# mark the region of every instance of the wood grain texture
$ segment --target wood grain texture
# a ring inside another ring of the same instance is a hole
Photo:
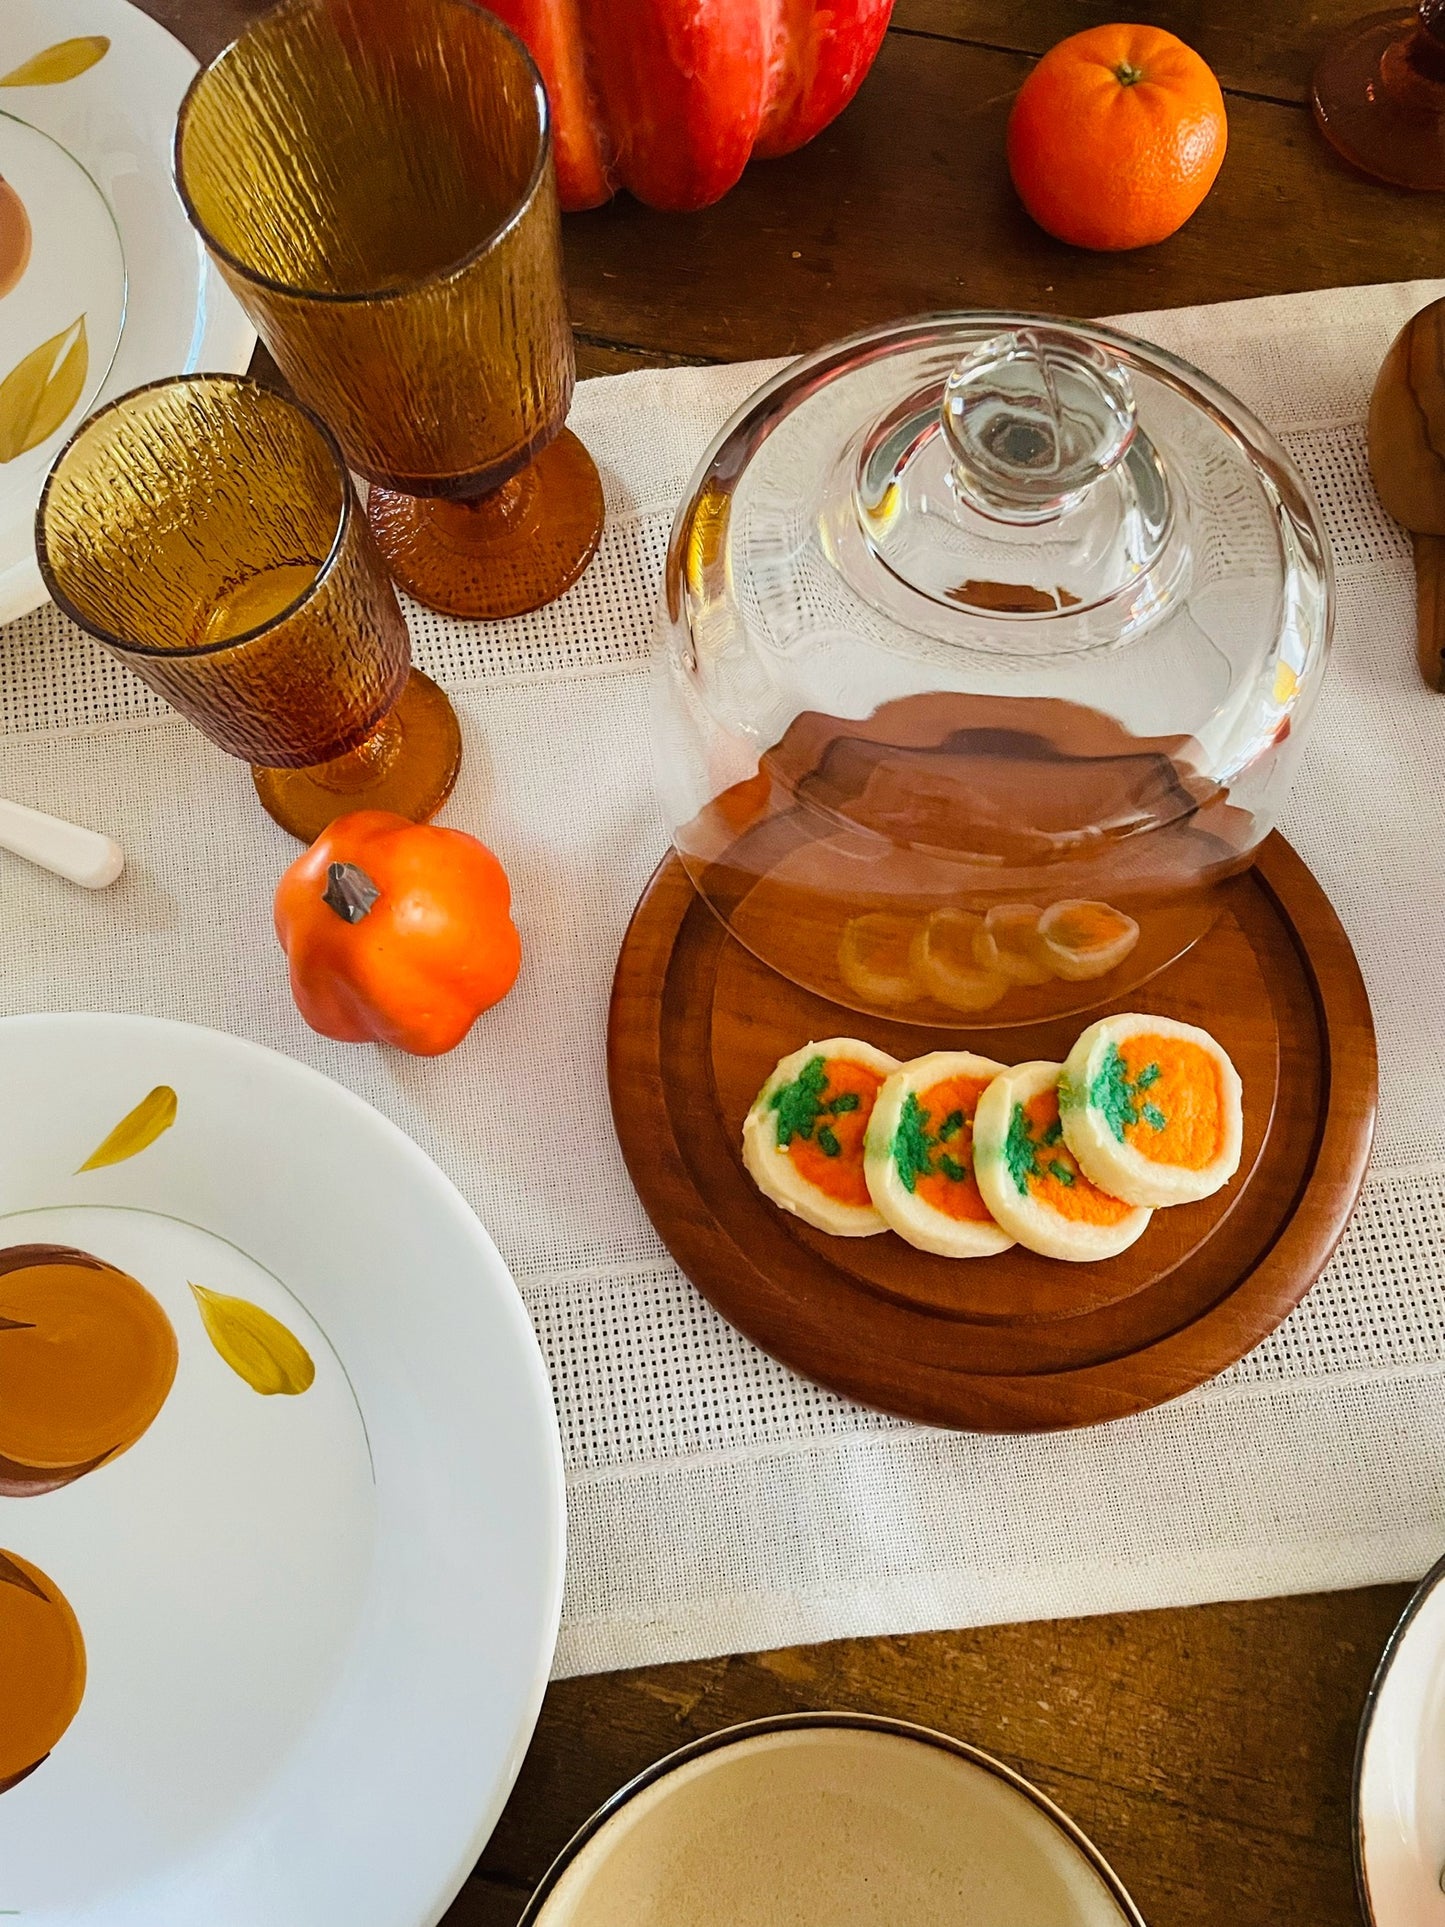
[[[1319,0],[1308,8],[1259,5],[1253,0],[1161,0],[1143,10],[1120,8],[1117,0],[1033,0],[1029,6],[1001,6],[997,0],[896,0],[893,21],[895,31],[919,33],[1039,55],[1067,35],[1123,18],[1142,19],[1173,32],[1198,51],[1214,69],[1224,89],[1290,104],[1307,102],[1314,64],[1331,35],[1360,16],[1359,0]]]
[[[835,327],[983,298],[1091,314],[1436,272],[1445,256],[1445,198],[1398,194],[1352,177],[1317,138],[1304,107],[1240,102],[1240,93],[1300,101],[1325,34],[1366,7],[1366,0],[1155,0],[1133,15],[1174,28],[1213,62],[1229,95],[1232,146],[1211,201],[1175,241],[1130,259],[1078,255],[1036,233],[1011,199],[998,138],[1030,53],[1116,9],[1103,0],[898,0],[897,28],[856,103],[820,144],[750,171],[734,202],[705,217],[657,217],[628,204],[564,222],[583,375],[670,361],[787,353],[824,341]],[[1355,1725],[1374,1661],[1408,1593],[1398,1588],[836,1645],[569,1681],[552,1687],[517,1790],[478,1869],[447,1917],[448,1927],[514,1927],[531,1886],[576,1826],[630,1774],[690,1737],[760,1713],[837,1703],[938,1724],[992,1749],[1035,1779],[1094,1833],[1155,1927],[1358,1927],[1348,1840],[1348,1794]],[[219,49],[266,0],[140,0],[202,58]],[[930,33],[1005,51],[983,61],[925,38]]]
[[[887,318],[960,306],[1021,307],[1052,313],[1093,315],[1436,273],[1445,254],[1445,199],[1401,194],[1354,174],[1317,135],[1305,107],[1230,93],[1230,148],[1219,180],[1198,215],[1162,245],[1121,255],[1090,254],[1055,241],[1033,225],[1013,194],[1003,157],[1003,131],[1012,98],[1038,50],[1058,36],[1006,0],[927,0],[950,25],[948,36],[893,30],[854,104],[812,144],[790,157],[755,164],[719,206],[688,217],[657,213],[624,198],[563,222],[573,321],[596,355],[613,345],[626,359],[582,361],[592,372],[673,359],[731,359],[799,352]],[[148,0],[149,7],[201,55],[222,45],[264,0]],[[1323,19],[1303,18],[1279,0],[1253,11],[1233,0],[1218,31],[1228,41],[1236,17],[1277,48],[1315,45]],[[1072,27],[1074,0],[1052,0],[1061,32]]]
[[[1384,508],[1412,532],[1417,580],[1417,655],[1423,679],[1431,689],[1445,689],[1445,301],[1436,300],[1413,315],[1391,345],[1374,384],[1368,413],[1367,438],[1370,473]]]
[[[447,1916],[447,1927],[512,1927],[531,1888],[570,1834],[613,1790],[654,1759],[701,1734],[766,1713],[837,1706],[892,1714],[946,1730],[989,1750],[1037,1783],[1085,1828],[1120,1874],[1151,1927],[1357,1927],[1349,1848],[1349,1779],[1356,1723],[1377,1654],[1408,1596],[1407,1587],[1335,1595],[834,1644],[570,1681],[553,1686],[517,1788],[475,1876]]]
[[[1408,529],[1445,536],[1445,300],[1436,300],[1414,314],[1392,342],[1376,377],[1368,409],[1367,440],[1372,479],[1385,509]]]
[[[1427,197],[1408,197],[1354,175],[1319,139],[1305,110],[1231,96],[1229,149],[1219,180],[1196,217],[1160,246],[1107,257],[1074,249],[1035,228],[1013,193],[1002,154],[1009,105],[1031,62],[1016,54],[890,33],[873,72],[850,109],[805,150],[784,159],[756,164],[721,204],[687,219],[652,212],[624,199],[564,224],[574,320],[594,336],[723,359],[801,351],[864,327],[913,313],[961,307],[1010,307],[1064,314],[1094,315],[1434,273],[1445,251],[1443,215]]]
[[[1417,653],[1422,676],[1431,688],[1445,691],[1445,535],[1415,533],[1412,538],[1416,574],[1417,632]]]
[[[267,10],[270,0],[138,0],[143,9],[158,20],[204,63],[229,44],[249,22]]]
[[[778,978],[745,953],[696,895],[678,859],[668,858],[644,893],[619,957],[607,1042],[614,1119],[634,1183],[663,1241],[700,1291],[749,1338],[786,1364],[848,1397],[924,1423],[991,1431],[1043,1430],[1111,1420],[1181,1395],[1250,1351],[1306,1294],[1341,1236],[1366,1171],[1375,1109],[1375,1046],[1368,1003],[1350,945],[1316,882],[1278,835],[1267,841],[1256,868],[1231,885],[1226,913],[1191,952],[1113,1006],[1159,1012],[1212,1030],[1234,1057],[1245,1084],[1246,1154],[1240,1179],[1210,1200],[1158,1214],[1140,1241],[1116,1258],[1089,1266],[1055,1265],[1020,1250],[962,1263],[919,1253],[892,1235],[840,1241],[800,1224],[761,1196],[740,1162],[741,1119],[775,1062],[811,1037],[858,1034],[901,1059],[954,1044],[1003,1061],[1063,1060],[1082,1019],[950,1035],[858,1016]]]

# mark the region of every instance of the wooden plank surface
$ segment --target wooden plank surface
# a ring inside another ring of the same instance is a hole
[[[853,107],[806,149],[782,160],[756,164],[722,204],[687,217],[654,213],[625,197],[565,223],[572,306],[584,375],[669,359],[737,359],[805,350],[850,331],[908,313],[962,306],[1010,306],[1063,314],[1094,315],[1437,273],[1445,252],[1445,211],[1435,200],[1383,188],[1350,171],[1317,136],[1302,102],[1314,56],[1331,27],[1352,12],[1348,0],[1329,0],[1307,15],[1277,0],[1205,8],[1202,0],[1169,0],[1159,16],[1214,52],[1230,85],[1230,146],[1219,181],[1198,215],[1162,246],[1120,255],[1092,255],[1055,241],[1033,226],[1014,196],[1002,157],[1008,107],[1037,50],[1109,10],[1105,0],[1050,0],[1023,8],[1008,0],[901,0],[899,20]],[[215,51],[261,6],[261,0],[147,0],[148,7],[202,55]]]
[[[1230,149],[1219,183],[1200,214],[1171,242],[1131,256],[1086,256],[1035,231],[1011,194],[1001,141],[1010,100],[1034,56],[1064,34],[1116,16],[1108,0],[901,0],[878,64],[850,112],[800,155],[754,167],[724,204],[695,217],[661,216],[625,201],[565,223],[580,372],[605,374],[645,363],[789,353],[898,314],[963,305],[1008,305],[1092,315],[1439,272],[1445,257],[1445,201],[1397,194],[1349,173],[1318,141],[1303,103],[1318,47],[1368,0],[1164,0],[1125,12],[1174,28],[1209,58],[1229,93]],[[1347,1802],[1355,1726],[1371,1670],[1406,1591],[1394,1586],[1305,1598],[831,1645],[564,1682],[551,1689],[516,1792],[478,1869],[447,1917],[448,1927],[513,1927],[530,1887],[573,1829],[622,1781],[673,1746],[733,1721],[781,1710],[845,1705],[940,1725],[992,1750],[1036,1780],[1091,1832],[1132,1889],[1152,1927],[1354,1927]],[[142,0],[203,58],[225,43],[262,0]]]
[[[723,203],[688,218],[651,212],[624,198],[568,223],[568,262],[576,324],[592,336],[633,346],[733,359],[797,351],[899,315],[955,307],[1014,307],[1062,314],[1095,315],[1436,273],[1445,254],[1445,219],[1435,202],[1377,186],[1347,169],[1321,142],[1305,109],[1236,95],[1229,98],[1230,143],[1220,178],[1202,209],[1178,234],[1156,248],[1108,256],[1072,249],[1037,230],[1015,198],[1003,160],[1004,129],[1013,95],[1031,65],[1027,55],[891,32],[871,76],[850,111],[798,155],[755,165]],[[1009,14],[1008,0],[975,0]]]
[[[446,1917],[446,1927],[514,1927],[527,1893],[575,1827],[629,1776],[676,1746],[727,1724],[776,1712],[846,1706],[936,1726],[977,1743],[1025,1773],[1073,1815],[1110,1859],[1153,1927],[1355,1927],[1349,1842],[1349,1768],[1358,1714],[1376,1656],[1407,1595],[1400,1587],[1353,1593],[829,1645],[576,1680],[553,1686],[515,1793],[473,1878]]]
[[[1119,8],[1116,0],[1030,0],[1029,5],[1010,5],[1000,0],[896,0],[893,21],[895,31],[918,33],[1038,55],[1069,34],[1123,18],[1148,21],[1178,34],[1211,64],[1225,90],[1293,104],[1307,100],[1314,63],[1328,38],[1362,12],[1359,0],[1316,0],[1306,8],[1244,0],[1162,0],[1145,8]]]

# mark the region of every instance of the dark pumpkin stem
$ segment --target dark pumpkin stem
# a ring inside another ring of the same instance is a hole
[[[326,887],[322,900],[340,917],[349,924],[355,925],[364,919],[381,895],[380,890],[360,866],[348,863],[333,862],[328,866]]]
[[[0,1552],[0,1583],[10,1584],[43,1600],[48,1606],[50,1602],[44,1590],[31,1579],[27,1573],[4,1554]]]
[[[1130,86],[1140,83],[1145,77],[1145,71],[1126,62],[1121,62],[1114,70],[1115,76],[1123,86]]]

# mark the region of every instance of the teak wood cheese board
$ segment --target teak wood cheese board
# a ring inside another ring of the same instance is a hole
[[[1125,998],[1080,1016],[1000,1029],[943,1030],[862,1016],[796,986],[755,960],[702,901],[675,854],[663,861],[641,898],[620,951],[609,1022],[609,1075],[615,1126],[635,1186],[664,1243],[698,1290],[744,1334],[791,1368],[842,1394],[902,1417],[965,1430],[1032,1431],[1087,1425],[1142,1410],[1183,1394],[1239,1360],[1281,1322],[1314,1284],[1346,1227],[1367,1168],[1376,1107],[1376,1052],[1368,998],[1350,942],[1319,885],[1287,842],[1272,834],[1252,868],[1228,885],[1219,921],[1191,950]],[[1063,1058],[1086,1022],[1120,1008],[1153,1012],[1204,1026],[1225,1046],[1243,1078],[1245,1137],[1239,1174],[1207,1201],[1158,1212],[1140,1241],[1115,1259],[1076,1264],[1047,1260],[1017,1247],[994,1257],[953,1261],[917,1250],[892,1234],[833,1239],[783,1212],[758,1192],[741,1163],[742,1118],[777,1060],[812,1039],[857,1034],[903,1060],[936,1048],[968,1048],[1005,1062]]]

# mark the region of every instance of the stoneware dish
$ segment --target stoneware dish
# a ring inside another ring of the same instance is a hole
[[[145,382],[198,369],[240,372],[249,362],[256,337],[187,223],[171,177],[170,151],[177,110],[198,63],[168,32],[125,0],[5,0],[0,22],[0,621],[12,620],[46,600],[34,553],[33,523],[42,483],[65,438],[95,407]]]
[[[714,1733],[658,1762],[618,1792],[564,1848],[529,1904],[519,1927],[708,1927],[723,1920],[737,1927],[958,1927],[975,1919],[996,1927],[1144,1927],[1141,1916],[1110,1867],[1077,1827],[1039,1791],[999,1762],[954,1738],[907,1723],[850,1712],[819,1712],[769,1718]]]
[[[214,1031],[138,1016],[43,1015],[0,1020],[0,1911],[39,1927],[317,1927],[430,1927],[444,1912],[494,1826],[534,1727],[559,1624],[565,1507],[558,1433],[545,1370],[520,1297],[487,1234],[451,1183],[403,1133],[352,1094],[294,1061]]]
[[[1411,1599],[1382,1656],[1362,1716],[1354,1776],[1354,1851],[1360,1906],[1369,1927],[1426,1927],[1445,1922],[1445,1894],[1441,1884],[1445,1861],[1445,1562],[1443,1558],[1426,1576]]]

